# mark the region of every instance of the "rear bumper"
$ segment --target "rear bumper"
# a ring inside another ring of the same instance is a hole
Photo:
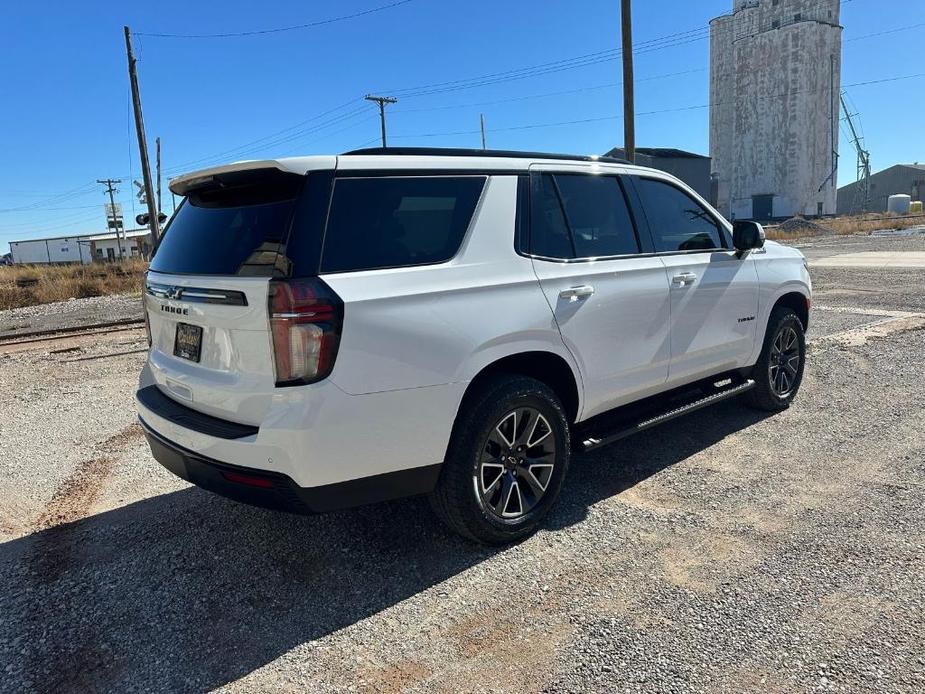
[[[254,407],[238,409],[242,396],[238,390],[229,391],[224,411],[242,417],[244,424],[226,420],[213,407],[176,401],[157,379],[163,375],[146,366],[142,372],[136,401],[138,413],[148,428],[161,438],[206,460],[212,460],[261,472],[282,474],[300,487],[321,487],[437,463],[444,459],[453,423],[466,383],[353,396],[343,392],[328,379],[312,385],[278,389],[260,408],[260,417],[240,414],[244,409],[254,414]],[[201,391],[203,399],[221,394],[223,390],[180,375],[176,379],[195,393]]]
[[[175,475],[198,486],[236,501],[273,509],[305,514],[331,511],[429,492],[435,487],[440,470],[440,464],[419,467],[315,487],[301,487],[292,479],[284,474],[223,463],[185,449],[156,433],[143,419],[139,418],[154,457],[158,462]]]

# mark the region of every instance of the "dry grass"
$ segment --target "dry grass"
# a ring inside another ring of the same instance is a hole
[[[879,212],[868,214],[821,219],[805,226],[799,223],[802,218],[795,218],[777,226],[769,226],[765,229],[767,238],[775,240],[788,240],[825,234],[847,235],[864,234],[883,229],[903,229],[915,226],[925,225],[925,215],[918,214],[906,215]]]
[[[904,229],[925,224],[925,215],[920,214],[906,215],[901,215],[894,213],[871,213],[864,215],[839,217],[824,221],[824,225],[831,229],[837,234],[845,235],[865,233],[883,229]]]
[[[64,300],[121,293],[140,292],[143,275],[148,264],[141,260],[128,260],[122,263],[96,263],[88,265],[18,266],[0,266],[0,310],[23,307]]]

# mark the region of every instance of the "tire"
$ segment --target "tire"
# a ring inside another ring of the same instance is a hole
[[[570,458],[569,425],[560,400],[548,386],[532,378],[513,375],[501,375],[482,386],[466,400],[457,417],[439,480],[429,499],[434,511],[452,530],[466,538],[486,544],[499,545],[518,541],[533,533],[556,501],[566,474]]]
[[[778,307],[773,310],[769,319],[761,354],[752,371],[751,377],[756,381],[756,386],[745,395],[747,404],[757,409],[768,411],[779,411],[787,408],[796,396],[802,381],[806,356],[805,335],[802,323],[798,317],[790,308]],[[798,364],[793,362],[798,356]]]

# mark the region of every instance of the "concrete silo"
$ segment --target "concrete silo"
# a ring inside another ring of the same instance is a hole
[[[728,217],[757,219],[835,213],[841,52],[840,0],[734,0],[733,12],[711,20],[710,115],[710,150],[718,209]]]

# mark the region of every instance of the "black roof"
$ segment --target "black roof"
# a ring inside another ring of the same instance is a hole
[[[404,156],[461,156],[484,157],[526,158],[581,161],[629,164],[625,159],[606,156],[595,156],[521,151],[463,148],[398,147],[378,147],[353,150],[342,154],[347,155],[381,155]]]
[[[694,159],[710,159],[707,156],[674,148],[659,148],[637,147],[635,153],[655,158],[671,158]],[[611,156],[619,153],[623,153],[624,149],[620,147],[616,147],[608,152],[606,156]]]

